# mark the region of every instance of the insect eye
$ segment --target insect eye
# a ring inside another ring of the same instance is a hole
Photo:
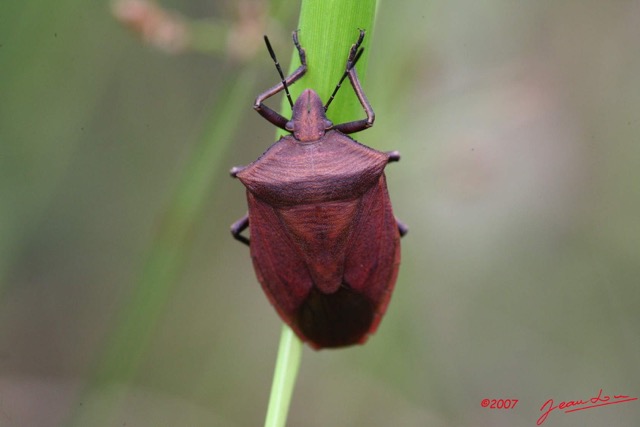
[[[294,122],[292,121],[288,121],[285,126],[285,129],[290,132],[293,132],[294,130]]]

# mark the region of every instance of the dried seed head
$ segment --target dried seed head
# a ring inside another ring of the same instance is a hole
[[[177,53],[183,51],[188,44],[188,32],[183,18],[177,14],[166,10],[154,3],[146,0],[117,0],[112,5],[112,12],[117,20],[141,36],[144,42],[148,43],[158,48],[170,53]]]

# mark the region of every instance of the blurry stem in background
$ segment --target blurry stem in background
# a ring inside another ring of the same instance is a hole
[[[313,88],[326,103],[344,71],[349,50],[358,37],[358,29],[366,29],[365,50],[357,65],[359,78],[363,82],[372,39],[377,4],[377,0],[302,0],[298,30],[300,42],[306,53],[308,68],[304,77],[290,88],[293,99],[296,99],[304,88]],[[285,426],[291,399],[301,357],[301,342],[285,324],[282,333],[265,424],[266,427],[281,427]],[[348,85],[344,85],[327,112],[329,118],[335,124],[359,119],[364,113],[353,91]],[[280,111],[286,118],[291,116],[291,108],[284,96]],[[298,52],[294,50],[289,72],[293,71],[299,64]]]
[[[225,168],[226,150],[246,111],[246,100],[251,98],[254,92],[255,68],[246,66],[234,81],[230,81],[217,100],[210,121],[201,141],[194,149],[179,181],[175,193],[161,219],[154,239],[150,247],[140,276],[122,310],[117,317],[115,325],[85,389],[85,393],[107,385],[112,382],[130,383],[134,377],[181,270],[189,250],[192,232],[202,212],[205,201],[211,197],[214,177],[221,168]],[[111,425],[107,422],[120,401],[115,397],[101,400],[98,408],[84,408],[83,414],[73,413],[69,425],[86,426],[100,419],[102,425]]]

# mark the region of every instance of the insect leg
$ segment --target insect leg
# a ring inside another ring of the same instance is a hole
[[[298,40],[297,30],[293,34],[293,41],[298,51],[301,65],[290,75],[282,80],[281,82],[262,93],[257,97],[254,103],[254,109],[263,117],[274,125],[284,130],[286,125],[289,120],[264,104],[265,100],[284,90],[288,93],[288,87],[304,75],[307,68],[305,51],[301,46]],[[267,37],[265,35],[265,40],[268,49],[275,63],[279,66]]]
[[[246,237],[241,234],[249,225],[249,221],[248,214],[247,214],[240,219],[232,224],[231,229],[231,233],[235,239],[249,246],[251,241]]]
[[[375,118],[375,114],[363,90],[356,73],[355,64],[360,56],[362,51],[360,48],[365,35],[365,30],[360,30],[360,35],[356,43],[351,47],[346,66],[346,72],[357,97],[363,108],[367,116],[366,119],[359,120],[336,125],[333,128],[347,134],[361,131],[370,127],[373,125]]]

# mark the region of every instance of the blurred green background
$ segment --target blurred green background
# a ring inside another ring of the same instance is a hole
[[[584,400],[599,394],[640,396],[640,78],[640,1],[504,1],[381,1],[372,38],[365,90],[376,112],[376,126],[356,138],[377,149],[402,151],[402,162],[388,166],[387,176],[396,215],[411,227],[403,243],[403,264],[394,296],[381,327],[365,346],[319,353],[305,348],[289,421],[291,426],[534,426],[545,400]],[[167,1],[161,5],[182,15],[185,21],[163,17],[193,30],[191,42],[183,46],[170,25],[158,42],[145,42],[115,19],[110,2],[4,0],[0,9],[0,426],[249,426],[263,423],[281,324],[254,277],[247,248],[231,239],[228,226],[247,210],[243,186],[227,176],[230,166],[250,163],[274,141],[274,128],[251,109],[255,95],[278,80],[262,43],[261,33],[269,33],[284,65],[290,57],[289,33],[296,25],[299,6],[293,2]],[[164,227],[182,221],[167,211],[204,140],[228,127],[229,137],[216,144],[201,215],[185,225],[189,238],[176,244],[181,263],[168,273],[169,285],[156,288],[144,266],[157,235],[172,236]],[[640,425],[640,401],[566,414],[555,410],[545,426]],[[520,399],[515,410],[482,409],[481,399]],[[241,104],[238,119],[224,116]]]

